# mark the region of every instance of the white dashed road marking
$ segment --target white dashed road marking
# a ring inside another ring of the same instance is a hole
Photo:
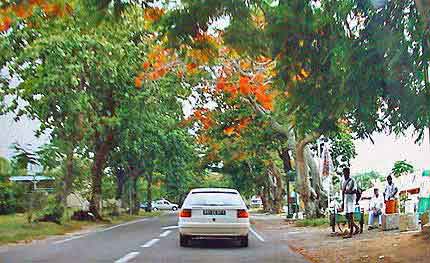
[[[140,247],[144,248],[148,248],[150,247],[159,241],[160,239],[155,238],[149,241]]]
[[[138,255],[141,253],[139,252],[134,251],[136,252],[131,252],[123,257],[115,261],[115,263],[125,263],[133,259]]]
[[[249,229],[251,232],[259,241],[264,242],[265,242],[264,238],[257,233],[251,226]]]
[[[164,232],[160,234],[160,237],[165,237],[169,235],[172,231],[170,230],[166,230],[168,231],[164,231]]]
[[[87,235],[77,235],[79,236],[74,236],[67,239],[61,240],[54,242],[54,244],[59,244],[67,242],[73,240],[81,238]]]
[[[161,228],[164,230],[172,229],[176,229],[180,227],[178,226],[168,226],[166,227]]]

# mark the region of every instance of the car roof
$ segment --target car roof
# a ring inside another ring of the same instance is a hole
[[[222,193],[223,192],[232,192],[239,193],[236,189],[226,188],[196,188],[191,190],[190,193],[199,192],[203,193],[206,192],[212,192],[210,193],[218,192]]]

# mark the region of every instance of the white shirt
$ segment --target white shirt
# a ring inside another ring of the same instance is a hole
[[[385,193],[385,199],[396,198],[397,192],[394,196],[393,194],[397,191],[397,187],[396,187],[393,182],[391,185],[389,184],[386,185],[384,193]]]
[[[354,205],[355,205],[356,198],[356,194],[354,193],[350,194],[344,193],[344,212],[347,213],[353,213],[355,209]],[[354,179],[352,178],[347,179],[349,180],[344,180],[343,185],[343,192],[346,191],[351,191],[356,190],[356,184]]]
[[[371,200],[370,202],[369,211],[373,209],[374,208],[379,209],[377,210],[382,210],[383,208],[384,203],[382,197],[381,199],[381,195],[380,195],[377,197],[374,195]]]

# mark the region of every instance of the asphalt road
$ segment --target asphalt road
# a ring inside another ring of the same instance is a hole
[[[26,245],[0,247],[0,263],[40,262],[69,262],[115,262],[119,263],[132,262],[158,263],[163,262],[200,262],[209,263],[214,262],[218,263],[233,262],[306,262],[301,256],[290,251],[285,241],[286,235],[281,231],[273,229],[262,221],[258,221],[257,227],[253,226],[248,248],[241,248],[237,242],[228,240],[194,240],[191,246],[184,248],[179,246],[176,214],[169,214],[154,218],[148,218],[111,227],[103,228],[87,233],[49,239]]]

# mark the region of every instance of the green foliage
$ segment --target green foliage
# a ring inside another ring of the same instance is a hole
[[[5,158],[0,156],[0,178],[5,178],[7,176],[10,174],[10,169],[11,169],[9,160]],[[3,179],[0,179],[1,180]]]
[[[305,219],[296,221],[295,225],[298,227],[319,227],[328,226],[329,224],[329,220],[326,218],[317,218],[313,219]]]
[[[209,173],[203,177],[204,179],[200,187],[204,187],[213,188],[211,187],[218,188],[229,188],[233,187],[232,179],[228,176],[219,173],[211,172]]]
[[[22,185],[18,185],[13,183],[9,181],[9,177],[13,175],[16,168],[16,162],[11,164],[6,158],[0,157],[0,214],[7,214],[14,213],[18,211],[23,211],[23,198],[24,190]]]
[[[0,181],[0,215],[3,214],[7,214],[14,213],[16,210],[17,204],[17,200],[14,192],[10,183]]]
[[[393,173],[395,177],[399,177],[406,174],[415,172],[414,171],[414,167],[405,160],[400,160],[402,161],[396,161],[392,169],[392,173]]]
[[[336,135],[331,138],[332,144],[331,150],[331,155],[335,169],[339,171],[341,169],[345,167],[349,167],[351,161],[355,158],[357,154],[352,135],[350,133],[343,131],[345,132],[340,132],[336,133]]]
[[[25,206],[24,205],[27,220],[28,224],[33,223],[33,219],[34,220],[41,214],[43,210],[46,206],[48,201],[48,197],[47,193],[43,192],[38,192],[32,191],[34,192],[29,192],[25,194],[24,198],[24,202]]]
[[[361,188],[365,190],[371,188],[373,185],[373,181],[384,181],[385,177],[379,173],[375,171],[370,171],[368,172],[360,173],[353,176],[357,183]]]

